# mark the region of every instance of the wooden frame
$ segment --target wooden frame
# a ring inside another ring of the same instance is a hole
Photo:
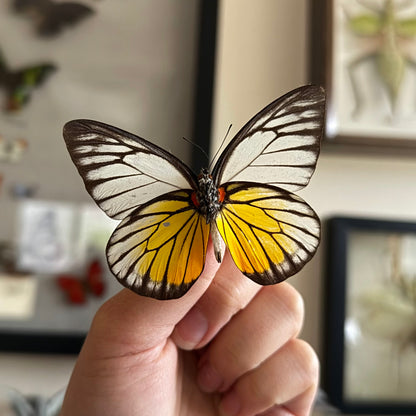
[[[416,91],[416,4],[400,2],[400,0],[316,0],[311,6],[311,51],[310,60],[312,81],[325,86],[327,93],[326,147],[332,149],[334,144],[341,149],[347,146],[361,151],[383,149],[390,149],[403,154],[416,149],[416,109],[413,98]],[[388,65],[382,58],[388,56],[391,61],[390,78],[396,78],[394,87],[383,69]],[[401,25],[403,29],[400,35],[390,27],[386,27],[388,19]],[[383,34],[386,30],[392,32],[393,44],[389,50]],[[393,58],[397,52],[397,63]],[[407,34],[404,28],[407,23]],[[399,72],[402,65],[403,73]],[[392,10],[388,9],[392,4]]]
[[[416,398],[413,391],[416,381],[416,354],[414,347],[416,340],[416,266],[413,253],[416,243],[416,223],[349,218],[334,218],[328,221],[328,249],[326,324],[324,375],[324,387],[331,402],[345,413],[376,414],[416,414]]]

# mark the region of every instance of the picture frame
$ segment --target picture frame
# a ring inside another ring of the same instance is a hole
[[[361,151],[378,149],[382,150],[393,149],[403,154],[416,149],[416,137],[414,133],[416,125],[416,109],[413,98],[416,92],[416,3],[397,0],[318,0],[311,5],[311,50],[310,61],[312,82],[324,85],[327,93],[327,113],[325,142],[328,148],[349,146]],[[387,31],[391,39],[387,38]]]
[[[416,414],[416,351],[414,347],[416,343],[416,259],[413,253],[416,248],[416,223],[408,222],[342,217],[335,217],[327,221],[327,266],[325,319],[326,323],[323,384],[331,403],[345,413],[362,414]]]
[[[51,52],[59,57],[65,55],[65,63],[72,58],[65,45],[71,44],[71,50],[80,51],[91,38],[90,25],[94,26],[97,34],[103,28],[112,42],[117,31],[107,30],[105,23],[109,21],[117,27],[117,19],[132,18],[134,24],[129,25],[123,20],[123,30],[117,32],[124,36],[131,32],[149,29],[160,32],[170,30],[169,43],[162,39],[130,38],[124,50],[127,54],[128,62],[124,62],[120,59],[112,59],[110,66],[106,65],[107,71],[114,69],[114,76],[104,79],[101,69],[97,73],[97,78],[86,78],[84,72],[59,65],[57,70],[35,91],[36,95],[17,112],[4,115],[9,131],[3,133],[7,141],[13,144],[25,128],[39,135],[45,124],[49,131],[42,136],[53,139],[47,152],[41,153],[42,146],[30,139],[37,146],[29,146],[25,167],[33,163],[40,165],[58,167],[59,163],[49,163],[49,153],[66,151],[61,135],[64,122],[74,118],[84,117],[102,120],[142,134],[151,140],[154,136],[167,140],[177,139],[180,146],[191,146],[180,138],[184,135],[209,154],[211,127],[216,48],[218,0],[201,0],[178,6],[182,16],[160,15],[157,8],[164,5],[159,1],[151,11],[152,3],[128,1],[129,8],[124,11],[117,3],[89,1],[85,3],[95,11],[86,20],[53,33],[44,37],[30,19],[20,13],[11,13],[8,2],[2,8],[7,26],[2,30],[11,29],[6,38],[13,39],[14,43],[2,44],[2,52],[11,61],[14,54],[26,56],[20,50],[34,52],[27,42],[40,46],[39,56],[30,57],[33,62],[49,62]],[[47,325],[48,321],[28,318],[33,308],[43,300],[39,296],[45,296],[56,282],[44,280],[34,283],[30,277],[18,281],[4,278],[4,290],[13,290],[23,306],[9,311],[17,319],[0,321],[0,351],[36,353],[77,354],[80,350],[95,312],[105,299],[123,288],[108,271],[108,283],[111,287],[106,296],[81,308],[60,302],[50,313],[61,317],[64,323],[60,329]],[[8,226],[11,222],[6,214],[14,214],[20,198],[33,197],[32,192],[38,191],[38,184],[26,183],[27,179],[19,170],[18,161],[1,165],[0,182],[4,171],[3,192],[0,197],[6,200],[7,209],[2,212]],[[77,66],[88,66],[87,61],[99,64],[100,60],[116,52],[118,57],[123,50],[110,47],[104,40],[99,43],[99,48],[81,59],[72,59],[71,63]],[[47,195],[49,201],[57,195],[61,198],[72,201],[71,194],[55,184],[48,188],[50,177],[58,176],[47,171],[42,173],[45,178],[39,191],[41,196]],[[48,115],[49,124],[38,117],[39,107],[45,114],[55,98],[68,107],[59,118]],[[189,163],[197,172],[206,162],[202,152],[191,150],[189,154]],[[167,64],[163,59],[168,57],[169,62],[182,58],[172,56],[178,48],[186,56],[183,66]],[[179,89],[178,81],[172,82],[173,76],[169,71],[174,71],[175,79],[186,79],[186,101]],[[161,98],[162,106],[157,113],[152,106],[157,106],[157,98],[174,90],[169,103]],[[192,50],[187,50],[181,42],[181,35],[190,32]],[[69,83],[67,92],[58,81],[64,74],[78,89],[72,88]],[[8,192],[15,187],[11,179],[13,175],[17,186],[20,180],[25,187],[22,197],[20,192]],[[178,117],[189,129],[176,134],[173,129],[178,127]],[[140,52],[149,55],[149,59],[143,60],[138,51],[138,43],[146,48]],[[162,19],[156,26],[147,23],[156,15]],[[108,106],[93,105],[92,97],[100,102],[103,97]],[[79,328],[65,325],[69,319],[80,323]],[[137,73],[138,60],[145,67],[146,73]],[[10,69],[25,65],[24,61],[11,63]],[[154,85],[147,85],[146,76],[153,77]],[[136,14],[146,21],[146,25],[139,25]],[[180,105],[173,105],[173,113],[167,110],[175,99]],[[87,94],[88,100],[80,100],[78,93]],[[146,131],[152,121],[155,127],[152,133]],[[166,49],[160,50],[155,41],[161,42]],[[34,257],[26,259],[26,264],[34,264]],[[140,102],[140,106],[130,105],[132,96],[135,102]],[[138,125],[144,126],[144,132],[135,130]],[[65,219],[63,215],[55,213],[57,220]],[[163,28],[158,25],[167,20],[169,24]],[[41,181],[43,177],[37,171],[36,180]],[[9,227],[5,227],[4,234],[10,236]],[[133,78],[137,80],[131,85],[125,84]],[[116,89],[124,82],[120,95]],[[13,30],[19,32],[19,36],[13,37]],[[140,89],[139,84],[147,87],[144,92]],[[66,241],[64,236],[59,236],[60,241]],[[137,14],[130,12],[135,6]],[[111,8],[119,8],[112,14]],[[169,142],[165,147],[174,146]],[[39,101],[47,104],[39,106]],[[120,99],[124,106],[120,108]]]
[[[20,202],[18,220],[19,224],[16,247],[8,256],[10,259],[9,270],[3,268],[0,272],[0,350],[45,353],[78,353],[96,311],[104,302],[120,290],[120,286],[108,270],[105,257],[105,246],[117,222],[109,218],[94,203],[85,204],[27,199]]]

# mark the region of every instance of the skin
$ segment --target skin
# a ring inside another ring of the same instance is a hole
[[[139,296],[125,289],[104,304],[96,314],[89,333],[72,374],[63,405],[61,416],[115,416],[196,416],[250,416],[309,415],[318,382],[319,364],[316,354],[307,343],[297,338],[303,319],[303,302],[298,292],[287,283],[262,287],[247,279],[236,267],[227,253],[220,266],[216,261],[210,244],[204,272],[188,293],[178,300],[160,301]]]

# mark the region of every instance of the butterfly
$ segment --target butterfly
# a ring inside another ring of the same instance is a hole
[[[77,23],[83,19],[93,14],[94,10],[88,6],[77,2],[55,2],[51,0],[13,0],[13,8],[15,12],[23,14],[33,19],[36,25],[37,34],[44,37],[49,37],[57,35],[65,26]]]
[[[12,141],[7,141],[0,136],[0,162],[16,163],[20,161],[24,153],[28,147],[28,142],[22,138],[16,139]]]
[[[50,63],[41,63],[22,68],[14,71],[9,69],[0,51],[0,86],[6,91],[6,103],[3,110],[7,112],[19,111],[29,102],[33,90],[43,84],[52,73],[56,71],[56,66]]]
[[[146,140],[135,135],[97,121],[87,120],[73,120],[64,125],[63,134],[69,153],[81,176],[88,192],[105,213],[112,218],[121,220],[109,240],[106,250],[110,270],[123,285],[141,295],[162,299],[178,298],[187,292],[203,271],[210,234],[217,262],[223,260],[222,239],[227,247],[237,267],[249,278],[262,285],[277,284],[299,271],[313,256],[320,242],[320,222],[318,216],[308,204],[292,192],[306,186],[314,171],[319,153],[325,113],[325,93],[319,86],[304,86],[290,92],[274,101],[258,113],[240,130],[218,158],[211,173],[204,168],[198,176],[175,156]]]
[[[68,301],[72,304],[84,304],[87,300],[87,294],[89,293],[97,297],[100,297],[104,294],[106,286],[103,277],[103,270],[99,260],[93,260],[89,265],[85,276],[81,278],[70,275],[61,275],[57,277],[57,283],[59,288],[66,294]]]

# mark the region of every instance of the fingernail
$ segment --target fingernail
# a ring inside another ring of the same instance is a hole
[[[199,370],[198,374],[197,381],[200,387],[204,392],[211,393],[218,390],[221,386],[223,382],[221,375],[211,366],[209,362],[205,362]]]
[[[178,334],[183,341],[181,347],[184,349],[191,349],[198,345],[206,333],[208,329],[208,322],[204,314],[197,308],[192,308],[188,313],[177,326],[176,330]]]
[[[241,408],[241,405],[237,395],[234,391],[232,391],[226,395],[222,400],[219,407],[220,413],[221,416],[237,416]]]

